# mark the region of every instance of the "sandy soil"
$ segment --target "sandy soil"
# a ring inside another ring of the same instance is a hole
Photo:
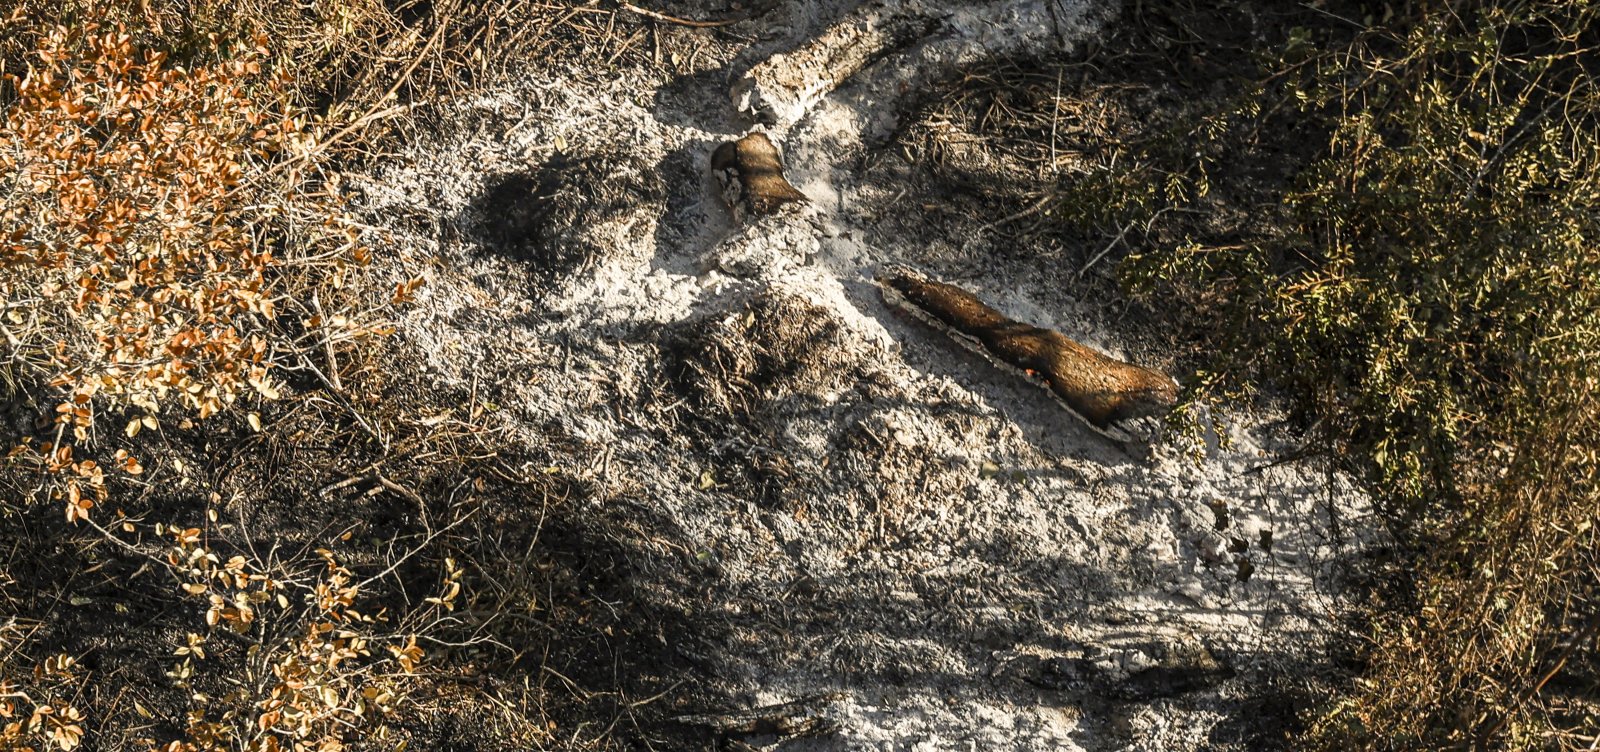
[[[804,211],[735,228],[705,170],[711,149],[753,127],[728,92],[746,70],[815,38],[858,3],[791,2],[722,30],[662,26],[652,41],[660,64],[610,73],[543,69],[500,91],[431,106],[398,156],[356,177],[374,232],[435,260],[418,305],[400,327],[443,383],[476,385],[529,443],[557,433],[588,450],[563,470],[593,484],[580,518],[625,552],[640,613],[728,704],[708,714],[802,700],[807,724],[725,731],[730,738],[793,750],[1221,749],[1271,746],[1281,695],[1319,671],[1342,612],[1341,575],[1375,540],[1366,501],[1349,480],[1309,464],[1274,463],[1294,442],[1270,410],[1221,416],[1198,461],[1174,441],[1122,448],[1087,429],[1041,392],[886,308],[869,280],[881,266],[900,262],[969,288],[1012,317],[1056,329],[1123,359],[1171,369],[1161,335],[1043,247],[996,250],[981,224],[919,223],[917,214],[947,216],[962,194],[920,190],[898,177],[885,136],[912,114],[926,82],[978,59],[999,43],[1058,58],[1102,33],[1112,11],[1086,0],[987,3],[932,23],[932,36],[899,41],[772,129],[795,185],[812,199]],[[684,2],[680,15],[707,17],[721,8]],[[1033,13],[1053,20],[1040,34]]]

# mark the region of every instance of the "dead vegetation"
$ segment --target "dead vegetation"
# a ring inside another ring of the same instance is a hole
[[[0,23],[3,191],[0,200],[0,373],[5,405],[0,597],[6,617],[0,636],[0,747],[207,750],[481,747],[605,748],[650,705],[620,691],[668,686],[654,665],[630,666],[637,650],[609,606],[627,593],[598,594],[605,557],[554,523],[582,486],[563,477],[558,441],[547,459],[509,452],[485,394],[442,394],[406,377],[386,320],[418,289],[420,264],[351,217],[332,167],[376,156],[417,97],[463,92],[504,79],[514,59],[610,60],[637,53],[644,37],[638,13],[568,4],[349,2],[322,4],[16,2]]]
[[[689,320],[664,343],[666,379],[672,389],[659,397],[658,408],[683,417],[685,432],[707,456],[707,466],[728,470],[709,471],[697,482],[703,490],[717,489],[761,500],[767,506],[789,506],[826,482],[827,446],[796,447],[786,433],[793,429],[785,415],[823,412],[865,377],[862,359],[851,356],[852,342],[842,323],[815,304],[780,293],[760,294],[720,321]]]

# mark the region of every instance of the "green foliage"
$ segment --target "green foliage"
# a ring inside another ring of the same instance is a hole
[[[1399,514],[1421,512],[1423,504],[1457,496],[1454,468],[1464,452],[1501,437],[1479,435],[1487,416],[1514,409],[1533,422],[1543,407],[1514,386],[1567,367],[1585,367],[1600,347],[1596,318],[1600,260],[1589,248],[1600,229],[1593,207],[1600,192],[1600,148],[1594,115],[1600,94],[1573,57],[1595,12],[1580,4],[1506,5],[1470,18],[1425,17],[1401,35],[1370,31],[1344,52],[1304,56],[1293,35],[1282,65],[1291,72],[1269,96],[1287,98],[1297,116],[1326,124],[1326,150],[1304,167],[1294,187],[1277,197],[1287,220],[1281,234],[1230,244],[1202,237],[1129,258],[1129,280],[1142,289],[1171,288],[1189,300],[1225,301],[1231,316],[1257,325],[1232,329],[1227,370],[1242,379],[1268,375],[1324,422],[1324,435],[1372,464],[1374,486]],[[1203,160],[1173,171],[1201,193],[1209,180],[1210,164]],[[1190,137],[1205,140],[1214,132],[1199,128]]]
[[[1230,202],[1273,217],[1269,227],[1224,228],[1168,219],[1161,243],[1124,261],[1125,278],[1135,290],[1179,301],[1183,320],[1213,353],[1205,364],[1223,387],[1271,383],[1306,420],[1312,445],[1363,471],[1396,533],[1418,553],[1373,619],[1364,672],[1347,697],[1315,718],[1310,742],[1325,749],[1564,748],[1586,745],[1600,715],[1600,680],[1591,649],[1600,625],[1596,447],[1600,447],[1600,251],[1600,87],[1593,76],[1600,8],[1586,2],[1500,1],[1463,11],[1426,7],[1340,41],[1336,27],[1294,29],[1270,59],[1259,89],[1132,154],[1125,168],[1079,187],[1075,220],[1104,227],[1179,212],[1206,214]],[[1252,182],[1248,166],[1289,161],[1294,169],[1287,180]]]

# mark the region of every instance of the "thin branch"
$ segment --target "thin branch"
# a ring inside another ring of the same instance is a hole
[[[620,8],[652,19],[693,28],[717,28],[729,26],[737,23],[739,19],[708,22],[709,21],[696,21],[677,17],[638,7],[627,3],[621,3]]]

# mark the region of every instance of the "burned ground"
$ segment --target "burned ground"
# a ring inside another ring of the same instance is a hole
[[[1189,94],[1172,91],[1165,71],[1100,62],[1084,48],[1134,44],[1094,25],[1089,3],[1055,3],[1081,20],[1066,48],[994,63],[934,91],[893,92],[886,106],[911,117],[888,136],[865,137],[852,109],[877,97],[871,76],[847,84],[783,138],[793,182],[813,199],[818,224],[785,227],[819,245],[811,259],[730,223],[702,171],[712,147],[747,127],[727,99],[727,75],[793,46],[857,5],[841,1],[810,15],[779,2],[725,28],[692,28],[617,10],[616,24],[651,53],[623,55],[609,80],[559,67],[529,69],[503,87],[425,104],[390,156],[346,175],[374,244],[403,250],[376,260],[427,278],[382,348],[354,367],[378,400],[321,391],[308,371],[304,392],[246,422],[171,430],[161,457],[122,510],[140,531],[133,551],[111,550],[101,537],[29,520],[2,592],[48,650],[115,657],[86,686],[117,687],[102,671],[165,675],[205,608],[139,567],[161,551],[151,525],[232,524],[217,553],[244,552],[310,581],[320,547],[364,577],[379,573],[360,606],[395,620],[374,630],[432,634],[426,671],[402,677],[413,698],[383,724],[413,749],[710,749],[723,736],[777,742],[780,749],[1249,749],[1278,744],[1299,692],[1332,670],[1325,648],[1339,630],[1348,570],[1374,544],[1364,499],[1348,478],[1315,465],[1273,464],[1297,439],[1268,407],[1219,415],[1208,445],[1170,441],[1130,452],[1081,427],[1046,396],[884,307],[869,279],[886,264],[907,263],[967,286],[1005,312],[1156,367],[1180,369],[1186,351],[1158,304],[1129,303],[1108,273],[1135,236],[1072,234],[1047,221],[1072,188]],[[177,735],[195,690],[224,698],[232,689],[219,674],[202,674],[192,688],[158,685],[105,702],[103,748]],[[817,697],[815,734],[785,741],[724,732],[686,719]],[[723,243],[767,244],[777,262],[738,277],[703,263]],[[449,561],[461,569],[462,599],[426,625],[410,622],[439,591]],[[140,607],[102,620],[63,612],[128,587]],[[248,665],[250,645],[223,635],[213,645],[216,665]],[[706,1],[672,12],[712,19],[730,10]],[[767,30],[767,9],[797,24]],[[263,644],[299,626],[286,615]],[[887,66],[915,44],[884,51]]]
[[[512,91],[459,104],[398,163],[363,179],[373,219],[418,210],[417,196],[443,197],[442,213],[492,194],[506,166],[541,162],[559,136],[566,152],[654,160],[666,190],[601,218],[621,228],[603,259],[556,294],[525,301],[515,269],[496,257],[492,235],[446,237],[436,252],[446,261],[403,326],[440,377],[459,385],[496,383],[499,416],[529,441],[557,435],[582,450],[567,460],[592,493],[573,513],[625,553],[631,618],[663,624],[660,639],[686,661],[699,694],[671,693],[656,704],[716,713],[842,693],[815,710],[832,731],[784,748],[949,747],[1094,749],[1248,747],[1279,732],[1236,715],[1257,688],[1313,681],[1341,597],[1337,582],[1368,541],[1351,481],[1312,466],[1262,466],[1294,444],[1281,423],[1236,413],[1218,424],[1232,448],[1160,446],[1147,456],[1106,444],[1042,394],[883,307],[869,277],[887,263],[908,263],[963,283],[1014,317],[1051,326],[1115,353],[1167,368],[1181,361],[1181,345],[1150,308],[1131,307],[1105,274],[1123,249],[1078,273],[1112,238],[1084,242],[1031,224],[1051,208],[1004,221],[1040,202],[1039,149],[1010,148],[983,129],[943,130],[941,158],[904,161],[904,144],[856,137],[848,113],[870,94],[853,83],[782,137],[792,182],[811,197],[816,212],[765,240],[729,223],[702,169],[713,147],[734,132],[718,63],[703,56],[737,48],[733,31],[663,29],[665,39],[715,39],[696,60],[665,41],[662,67],[630,73],[631,86],[581,96],[546,78],[528,81],[545,108],[529,118]],[[1056,145],[1081,160],[1049,175],[1067,187],[1138,120],[1130,114],[1103,128],[1087,116]],[[1060,100],[1084,110],[1121,107],[1114,73],[1101,80],[1064,79]],[[704,262],[725,243],[763,249],[772,261],[729,276]],[[933,92],[896,105],[921,118],[902,129],[925,143],[943,100]],[[814,259],[795,257],[781,243],[802,235],[819,247]],[[1034,73],[1004,96],[1042,97]],[[1334,524],[1363,536],[1335,540]],[[1018,127],[1034,138],[1043,121]]]

